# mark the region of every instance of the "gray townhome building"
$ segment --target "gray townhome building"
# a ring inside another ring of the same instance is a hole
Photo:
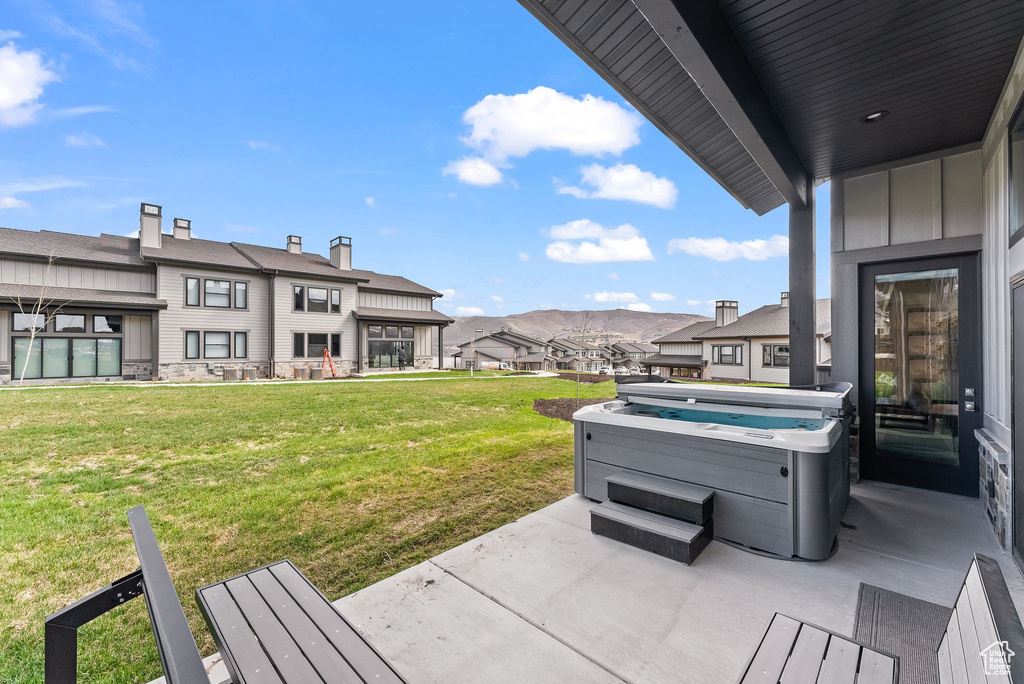
[[[103,234],[97,237],[54,232],[0,229],[0,385],[23,378],[33,383],[113,379],[209,380],[226,376],[287,377],[321,367],[326,349],[340,374],[399,367],[428,368],[434,364],[433,348],[442,349],[444,329],[452,320],[432,307],[440,293],[402,277],[352,268],[352,238],[339,236],[330,242],[329,258],[302,251],[301,237],[289,235],[284,249],[192,238],[190,220],[174,218],[171,234],[163,231],[161,206],[142,203],[138,238]]]

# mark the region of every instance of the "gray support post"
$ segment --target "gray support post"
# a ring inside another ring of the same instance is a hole
[[[160,342],[159,319],[159,310],[153,310],[151,316],[151,372],[152,380],[159,380],[159,352]]]
[[[790,385],[813,385],[816,378],[815,334],[816,330],[815,219],[814,184],[812,178],[808,183],[806,206],[789,205],[789,315]]]
[[[443,349],[443,333],[444,325],[438,324],[438,340],[439,370],[444,370],[443,365],[444,356]]]
[[[357,362],[356,366],[357,374],[362,374],[363,370],[363,353],[362,355],[363,347],[363,329],[364,323],[362,320],[356,319],[357,344],[357,348],[356,352],[357,356]]]

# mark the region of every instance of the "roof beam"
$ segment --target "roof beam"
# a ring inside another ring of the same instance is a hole
[[[791,206],[804,207],[807,203],[809,179],[808,174],[798,156],[779,118],[770,104],[757,77],[742,51],[716,0],[633,0],[634,5],[638,8],[755,161]]]

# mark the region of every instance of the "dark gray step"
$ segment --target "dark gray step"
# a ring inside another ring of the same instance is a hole
[[[607,501],[591,509],[591,528],[592,532],[688,565],[696,558],[712,539],[713,533],[711,520],[704,527],[647,511]]]
[[[703,525],[710,520],[713,514],[714,491],[707,488],[650,475],[622,472],[606,477],[608,497],[611,501],[646,510],[699,525]]]

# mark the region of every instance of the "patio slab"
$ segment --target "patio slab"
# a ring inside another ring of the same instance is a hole
[[[1010,559],[998,549],[977,499],[873,483],[855,485],[836,556],[820,563],[793,562],[759,556],[716,541],[689,567],[592,534],[589,530],[589,500],[572,496],[336,602],[341,609],[411,682],[490,681],[512,677],[518,681],[735,682],[771,615],[777,610],[847,635],[852,634],[859,585],[862,581],[951,607],[974,551],[998,558],[1019,612],[1024,604],[1024,583]]]

